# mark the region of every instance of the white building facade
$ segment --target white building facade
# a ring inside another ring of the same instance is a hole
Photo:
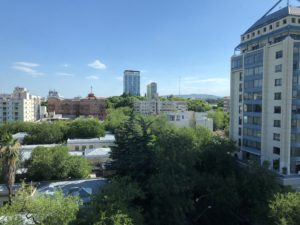
[[[37,96],[31,95],[26,88],[16,87],[12,94],[0,94],[0,123],[3,123],[15,121],[21,121],[25,122],[30,121],[37,121],[40,117],[40,110],[41,98]]]
[[[271,14],[267,14],[259,20],[244,33],[241,37],[241,43],[236,49],[241,53],[232,57],[231,62],[230,125],[230,138],[234,140],[239,148],[239,157],[246,160],[251,159],[256,160],[261,162],[268,161],[273,169],[279,173],[288,175],[291,174],[298,174],[300,170],[300,8],[290,7],[285,7]]]

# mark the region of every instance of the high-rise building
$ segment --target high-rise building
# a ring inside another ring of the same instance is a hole
[[[157,83],[153,82],[147,85],[147,97],[150,101],[152,99],[156,99],[158,98],[157,87]]]
[[[0,123],[3,123],[15,121],[35,121],[40,119],[40,107],[41,101],[40,97],[36,96],[30,94],[26,88],[16,87],[12,94],[0,94]]]
[[[133,96],[140,96],[140,71],[129,70],[125,70],[124,72],[123,87],[123,93]]]
[[[230,137],[235,140],[240,150],[239,155],[240,159],[253,159],[261,162],[268,161],[273,169],[279,173],[284,174],[298,174],[300,170],[300,8],[287,6],[275,12],[270,11],[261,18],[242,35],[240,44],[236,47],[236,53],[231,60],[231,85],[230,108]]]

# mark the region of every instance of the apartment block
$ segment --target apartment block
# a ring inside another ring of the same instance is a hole
[[[272,169],[283,175],[299,174],[300,170],[300,8],[287,6],[274,12],[270,11],[251,26],[245,33],[241,35],[241,43],[235,48],[235,53],[231,60],[230,126],[230,137],[236,142],[239,149],[239,158],[245,160],[251,159],[261,162],[268,161]]]

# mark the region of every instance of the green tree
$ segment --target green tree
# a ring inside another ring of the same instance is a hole
[[[275,195],[274,198],[269,204],[270,210],[270,215],[272,219],[273,224],[282,225],[296,225],[300,224],[300,193],[298,192],[290,192],[288,193],[282,194],[280,193]]]
[[[55,192],[54,195],[50,196],[37,194],[35,196],[31,196],[32,188],[27,188],[23,185],[20,191],[17,192],[16,196],[13,201],[12,205],[8,205],[0,209],[0,217],[4,218],[0,222],[0,224],[19,225],[24,223],[24,218],[31,223],[29,224],[54,225],[67,225],[76,219],[76,215],[79,210],[80,203],[78,197],[64,197],[63,193],[59,192]]]
[[[91,173],[91,166],[88,160],[80,156],[70,156],[67,163],[68,165],[68,169],[69,171],[68,176],[74,178],[83,178],[88,177]]]
[[[218,109],[214,112],[210,112],[208,113],[208,117],[213,119],[213,126],[214,130],[223,130],[229,127],[229,114],[225,112],[221,109]]]
[[[91,169],[87,160],[87,159],[69,155],[69,151],[67,147],[57,146],[52,148],[38,147],[33,150],[31,157],[26,163],[27,168],[29,177],[33,180],[39,181],[44,180],[56,180],[70,178],[80,178],[87,177],[90,173]]]
[[[211,107],[206,101],[198,99],[194,100],[188,100],[187,102],[188,110],[198,112],[205,112],[210,110],[211,108]]]
[[[109,108],[107,111],[107,115],[104,122],[105,129],[114,133],[115,133],[115,131],[121,127],[121,125],[129,119],[130,114],[132,111],[133,110],[128,107],[121,107],[119,108],[113,109],[115,108]]]
[[[45,123],[39,123],[34,125],[25,137],[23,142],[26,144],[45,144],[62,143],[64,140],[65,135],[62,130],[60,125],[56,123],[49,123],[43,122]]]
[[[97,138],[103,136],[104,136],[104,128],[100,121],[94,118],[78,118],[70,123],[69,126],[68,137],[71,138]]]
[[[137,203],[145,197],[144,194],[137,183],[128,177],[123,177],[121,178],[116,178],[112,179],[110,183],[103,188],[100,193],[96,197],[93,204],[94,204],[96,213],[96,217],[94,219],[96,224],[115,225],[119,224],[125,225],[136,224],[143,225],[143,217],[141,213],[142,210]]]
[[[115,135],[116,139],[116,146],[112,148],[111,156],[112,160],[111,169],[114,170],[116,175],[121,176],[129,176],[135,180],[143,181],[147,177],[150,175],[153,169],[153,158],[152,143],[153,137],[150,129],[151,121],[147,121],[143,116],[137,116],[132,113],[128,121],[125,122],[123,126],[117,131]]]
[[[0,145],[0,158],[2,158],[2,170],[4,174],[4,179],[6,183],[8,189],[9,195],[9,202],[11,205],[13,193],[13,186],[15,182],[15,178],[17,167],[17,163],[19,158],[20,152],[20,145],[17,140],[14,140],[10,134],[5,134],[1,136]]]

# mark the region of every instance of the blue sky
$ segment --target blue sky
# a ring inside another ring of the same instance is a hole
[[[96,96],[107,96],[120,95],[123,90],[122,76],[125,69],[134,69],[142,71],[141,80],[141,94],[145,94],[145,86],[152,81],[158,82],[158,94],[178,94],[179,87],[178,82],[181,76],[181,94],[199,93],[212,94],[220,96],[229,95],[230,61],[235,46],[239,43],[241,34],[267,11],[277,1],[273,0],[254,0],[248,1],[234,0],[220,1],[177,0],[44,0],[0,0],[0,93],[10,93],[16,85],[28,88],[35,95],[46,96],[49,89],[56,89],[63,97],[86,96],[92,84]],[[296,0],[290,2],[297,5]]]

